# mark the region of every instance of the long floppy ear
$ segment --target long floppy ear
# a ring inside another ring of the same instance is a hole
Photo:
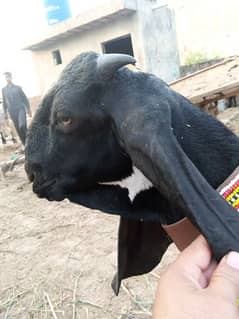
[[[119,290],[122,279],[132,276],[144,274],[152,270],[156,266],[157,266],[170,243],[172,242],[164,231],[160,223],[155,221],[144,221],[129,219],[124,217],[120,217],[120,222],[118,238],[118,270],[112,282],[112,287],[116,295],[118,295]]]
[[[137,61],[132,56],[124,54],[103,54],[98,57],[97,62],[97,74],[100,79],[104,80],[108,80],[113,77],[114,73],[120,68],[128,64],[133,64]]]
[[[218,260],[228,252],[232,250],[239,251],[239,216],[231,206],[213,189],[184,152],[173,133],[171,126],[171,111],[167,103],[162,103],[162,108],[158,109],[153,106],[147,105],[147,109],[143,108],[139,108],[122,124],[118,125],[119,131],[127,152],[134,164],[153,184],[169,201],[174,207],[184,212],[189,219],[198,227],[200,231],[207,239],[211,247],[215,257]]]
[[[170,208],[158,192],[157,197],[160,201],[160,209],[154,207],[150,207],[138,199],[132,203],[129,199],[127,189],[123,189],[119,186],[103,185],[99,185],[93,189],[83,192],[72,194],[68,197],[70,201],[94,209],[98,209],[111,214],[121,215],[118,236],[118,258],[117,273],[114,278],[112,283],[112,287],[115,293],[118,294],[120,285],[122,279],[135,275],[140,275],[151,271],[160,261],[167,248],[172,241],[166,234],[161,225],[159,217],[162,210],[162,214],[170,214]]]

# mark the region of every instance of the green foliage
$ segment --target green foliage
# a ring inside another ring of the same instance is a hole
[[[218,59],[219,57],[219,56],[215,54],[216,55],[208,55],[204,52],[197,51],[193,51],[189,53],[188,54],[185,58],[184,64],[186,65],[190,65],[199,63],[214,59]]]

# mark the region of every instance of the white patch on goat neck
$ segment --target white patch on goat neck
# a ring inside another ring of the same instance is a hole
[[[133,166],[133,170],[132,175],[120,181],[101,183],[99,184],[114,185],[118,185],[123,188],[127,188],[128,190],[128,195],[132,203],[137,194],[139,194],[141,191],[149,189],[153,186],[151,182],[146,178],[140,170]]]

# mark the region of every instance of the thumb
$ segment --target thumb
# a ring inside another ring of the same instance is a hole
[[[231,252],[222,259],[212,276],[209,284],[208,289],[212,289],[215,293],[221,297],[225,298],[231,302],[236,302],[239,297],[239,253],[235,252]]]

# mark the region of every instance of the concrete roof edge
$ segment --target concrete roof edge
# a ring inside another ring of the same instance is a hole
[[[25,45],[23,46],[23,50],[30,50],[32,51],[41,49],[48,46],[51,43],[65,37],[67,34],[71,34],[75,32],[81,32],[87,29],[93,28],[97,22],[102,23],[107,23],[108,19],[116,18],[122,15],[131,14],[137,10],[137,0],[115,0],[109,4],[99,6],[92,10],[87,11],[78,15],[75,17],[66,20],[54,25],[47,28],[45,32]]]

